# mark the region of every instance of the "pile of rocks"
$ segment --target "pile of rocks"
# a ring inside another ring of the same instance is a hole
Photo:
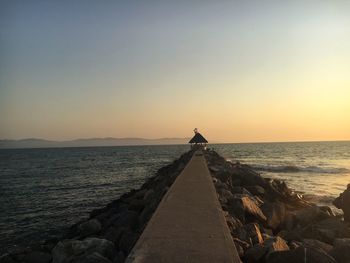
[[[117,200],[112,202],[103,208],[92,211],[88,220],[82,221],[72,226],[66,234],[62,238],[55,240],[49,240],[39,245],[23,248],[19,248],[9,254],[3,255],[0,259],[0,263],[16,263],[18,262],[33,263],[118,263],[123,262],[140,236],[143,230],[162,198],[176,178],[181,172],[192,156],[194,152],[189,151],[176,160],[172,163],[158,170],[155,176],[147,180],[141,188],[137,190],[133,190],[123,195]]]
[[[251,263],[260,262],[270,263],[281,262],[299,263],[303,262],[332,263],[337,262],[341,263],[350,262],[350,229],[349,224],[336,216],[328,206],[318,206],[303,200],[302,196],[294,192],[282,181],[264,178],[247,165],[227,161],[214,151],[207,151],[205,154],[218,195],[219,200],[225,213],[226,219],[237,249],[243,262]],[[349,209],[350,191],[348,186],[348,190],[335,201],[335,205],[344,210],[346,216],[346,209]]]
[[[348,223],[350,219],[350,187],[333,202],[338,207],[343,209],[347,222],[334,215],[331,209],[326,206],[317,206],[306,201],[300,195],[295,193],[282,181],[264,178],[247,165],[227,161],[214,151],[207,150],[205,154],[225,216],[237,249],[243,262],[252,263],[262,262],[267,263],[283,262],[297,263],[302,262],[335,263],[350,263],[350,228]],[[88,220],[82,221],[72,226],[68,232],[60,239],[47,241],[38,245],[19,249],[9,254],[0,257],[0,263],[16,263],[20,262],[31,263],[118,263],[123,262],[140,236],[147,223],[164,195],[191,158],[193,153],[189,151],[171,164],[162,168],[139,189],[130,191],[101,209],[92,211]]]

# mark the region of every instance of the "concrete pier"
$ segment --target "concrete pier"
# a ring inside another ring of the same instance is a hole
[[[181,263],[190,262],[206,263],[207,262],[229,262],[236,263],[241,262],[237,252],[229,230],[220,204],[218,200],[216,191],[202,151],[200,150],[195,153],[190,161],[168,191],[164,197],[126,261],[136,263],[177,262]]]

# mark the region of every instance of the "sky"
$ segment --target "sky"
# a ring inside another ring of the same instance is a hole
[[[325,1],[288,0],[284,1],[131,1],[88,1],[61,1],[1,0],[0,5],[0,139],[40,138],[60,140],[95,137],[141,137],[146,138],[191,137],[196,126],[209,141],[224,142],[296,141],[321,140],[350,140],[350,1],[333,0]]]

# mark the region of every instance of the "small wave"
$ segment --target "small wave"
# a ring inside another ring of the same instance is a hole
[[[285,173],[296,173],[300,172],[315,173],[337,174],[349,173],[350,171],[350,170],[345,168],[339,167],[326,167],[310,166],[304,167],[291,165],[281,166],[257,165],[253,165],[253,166],[256,170],[268,172]]]

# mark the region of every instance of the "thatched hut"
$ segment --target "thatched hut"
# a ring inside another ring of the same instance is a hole
[[[208,142],[203,136],[199,133],[197,128],[195,128],[194,131],[195,135],[194,136],[189,142],[191,144],[191,148],[194,149],[194,148],[196,149],[200,148],[205,149]]]

